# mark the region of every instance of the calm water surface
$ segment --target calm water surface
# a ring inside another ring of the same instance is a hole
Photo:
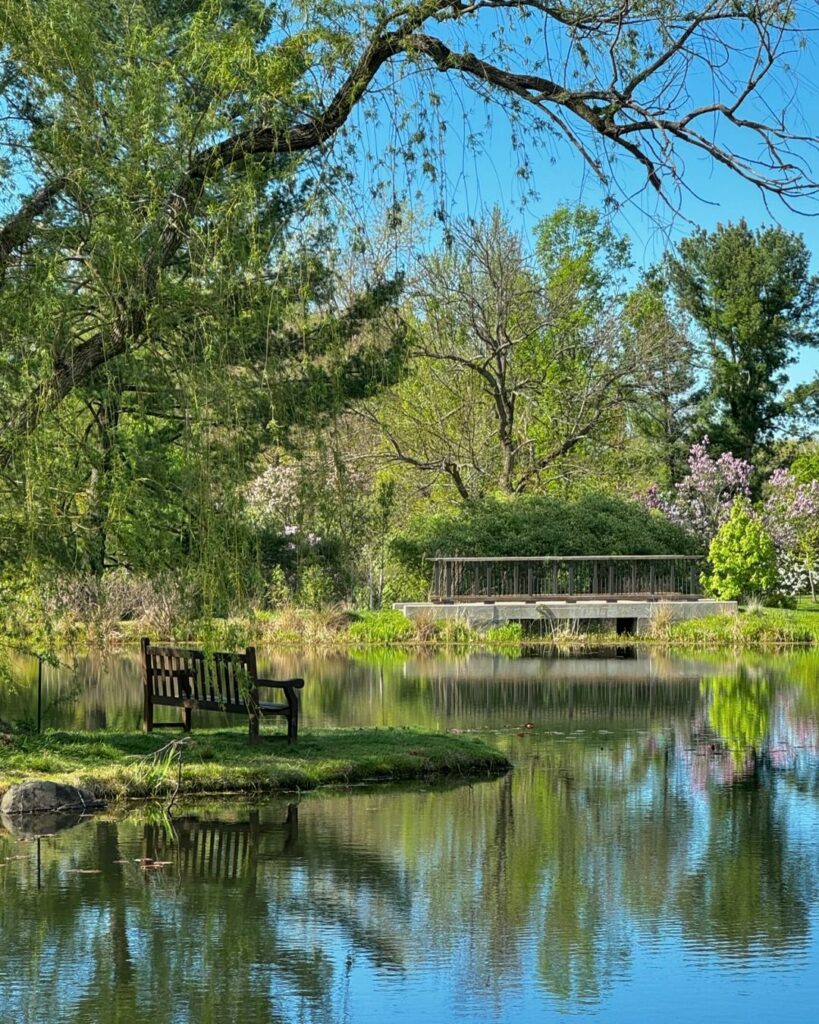
[[[172,831],[156,807],[97,817],[55,837],[26,842],[0,829],[0,1021],[166,1024],[241,1022],[537,1022],[592,1018],[611,1023],[817,1020],[819,987],[819,656],[805,653],[769,658],[668,659],[654,656],[551,658],[381,656],[267,660],[264,671],[305,674],[304,726],[364,724],[483,731],[515,761],[515,770],[501,779],[437,786],[361,789],[246,805],[232,801],[179,806]],[[57,727],[134,727],[140,715],[138,662],[124,656],[46,672],[47,724]],[[0,717],[22,720],[34,716],[34,668],[20,662],[15,684],[2,694]],[[139,862],[148,856],[165,864],[153,870]]]

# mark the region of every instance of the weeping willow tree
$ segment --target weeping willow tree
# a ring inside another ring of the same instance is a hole
[[[17,173],[60,163],[59,190],[34,214],[45,193],[29,199],[29,235],[9,242],[0,292],[0,321],[4,326],[1,387],[5,409],[15,409],[5,434],[4,561],[14,563],[23,551],[34,564],[99,574],[118,565],[154,574],[186,564],[197,566],[199,586],[241,595],[252,580],[251,538],[242,527],[241,492],[262,446],[283,435],[294,420],[312,421],[389,380],[402,341],[396,332],[382,345],[364,336],[364,326],[395,303],[399,280],[365,282],[357,295],[339,300],[332,264],[337,245],[308,176],[293,153],[246,157],[240,171],[182,187],[191,146],[219,135],[237,114],[230,106],[266,109],[264,97],[281,92],[299,65],[296,43],[263,52],[273,22],[262,5],[236,5],[220,22],[210,5],[145,5],[113,12],[112,24],[101,24],[76,4],[31,5],[7,43],[5,86],[9,149],[24,144],[30,156]],[[7,220],[7,237],[20,223]]]
[[[395,379],[403,343],[400,330],[380,329],[401,281],[375,276],[342,301],[333,268],[335,250],[352,239],[353,229],[331,230],[360,177],[395,198],[413,188],[412,165],[431,178],[440,173],[441,107],[467,89],[512,117],[524,174],[538,140],[553,154],[562,143],[573,149],[613,196],[620,187],[620,160],[637,170],[640,182],[672,207],[679,201],[684,150],[706,154],[761,190],[791,203],[817,193],[805,159],[813,144],[769,112],[804,26],[803,5],[795,0],[713,0],[692,10],[669,0],[633,3],[449,2],[430,0],[406,4],[230,0],[1,0],[0,5],[0,154],[3,185],[0,230],[0,464],[3,474],[3,562],[76,567],[98,574],[117,564],[148,569],[197,563],[203,576],[246,585],[247,538],[238,527],[239,485],[253,473],[257,452],[295,421],[317,420]],[[446,217],[444,186],[436,190],[439,216]]]

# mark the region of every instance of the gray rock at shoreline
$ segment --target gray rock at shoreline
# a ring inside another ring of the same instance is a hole
[[[0,823],[9,833],[22,840],[29,840],[52,835],[77,825],[89,819],[91,815],[87,812],[75,811],[60,811],[58,812],[41,812],[26,814],[18,814],[11,816],[4,814],[0,814]]]
[[[0,805],[0,812],[13,820],[21,816],[91,811],[104,805],[86,791],[73,786],[47,781],[34,780],[12,786],[5,794]]]

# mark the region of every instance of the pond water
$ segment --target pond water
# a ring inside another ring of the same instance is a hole
[[[172,831],[157,807],[99,816],[57,836],[26,842],[0,830],[0,1022],[133,1022],[151,1024],[294,1022],[491,1021],[744,1022],[786,1017],[815,1020],[819,986],[819,656],[798,653],[771,658],[621,656],[535,657],[411,657],[395,655],[267,660],[264,671],[305,674],[304,730],[317,725],[412,725],[430,729],[480,730],[509,754],[516,769],[498,780],[331,792],[245,805],[234,800],[177,807]],[[140,713],[138,661],[123,656],[46,672],[46,724],[74,727],[137,726]],[[36,671],[22,662],[0,706],[0,717],[22,720],[34,715]],[[148,857],[165,863],[155,870],[139,862]]]

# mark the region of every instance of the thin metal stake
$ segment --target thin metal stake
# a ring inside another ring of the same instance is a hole
[[[41,733],[42,703],[42,683],[43,661],[43,655],[37,655],[38,659],[38,685],[37,708],[37,733]]]

